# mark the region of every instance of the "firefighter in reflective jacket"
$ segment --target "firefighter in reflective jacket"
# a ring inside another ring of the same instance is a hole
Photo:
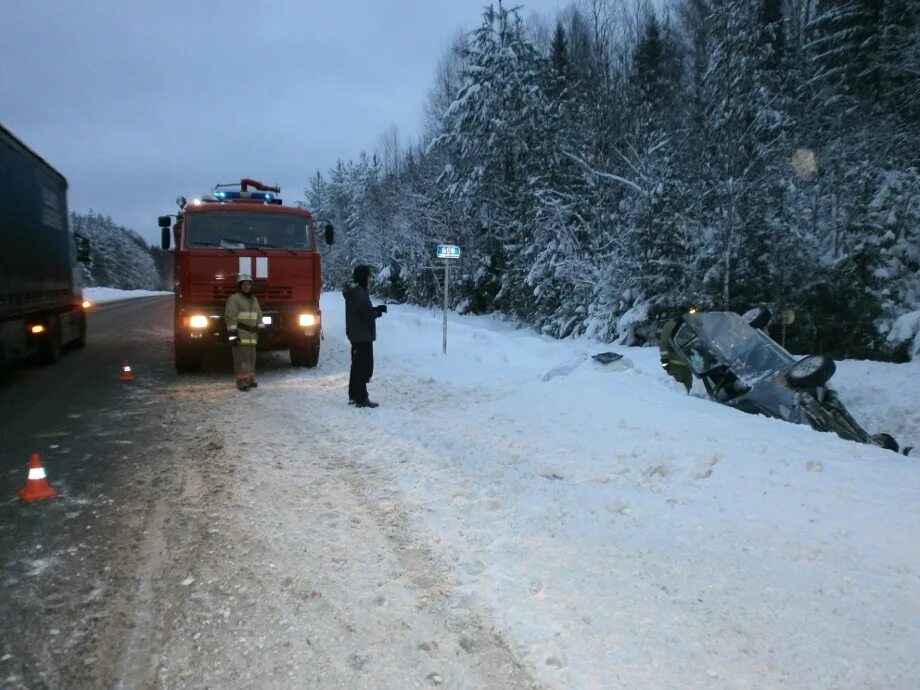
[[[261,323],[262,313],[257,299],[252,293],[253,283],[250,275],[242,273],[237,278],[238,291],[228,298],[225,309],[225,320],[229,341],[232,347],[236,384],[239,391],[246,391],[257,386],[254,372],[255,368],[258,330]]]

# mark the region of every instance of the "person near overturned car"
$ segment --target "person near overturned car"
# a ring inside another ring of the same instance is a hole
[[[346,334],[351,346],[351,365],[349,381],[349,403],[359,407],[375,408],[379,405],[368,398],[367,384],[372,378],[374,366],[373,353],[373,344],[376,338],[376,319],[388,311],[386,305],[373,306],[367,289],[373,272],[368,265],[357,265],[353,271],[353,285],[344,289],[343,293],[346,303]]]
[[[667,373],[679,382],[683,384],[688,394],[692,390],[693,374],[684,362],[671,348],[671,337],[679,323],[677,320],[669,320],[664,326],[661,333],[659,341],[659,348],[661,365]]]
[[[225,320],[229,343],[232,347],[234,368],[237,390],[247,391],[258,386],[255,380],[255,368],[259,326],[261,322],[262,314],[258,299],[252,294],[253,284],[252,277],[248,274],[242,273],[237,276],[237,291],[228,298],[225,308]]]

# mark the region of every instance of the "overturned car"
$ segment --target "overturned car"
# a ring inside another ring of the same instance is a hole
[[[844,439],[877,445],[899,452],[898,444],[891,435],[884,433],[870,435],[850,415],[835,392],[826,386],[836,369],[834,360],[822,355],[813,355],[797,360],[762,330],[770,314],[764,310],[753,310],[743,317],[733,312],[710,312],[685,314],[665,326],[660,343],[662,367],[689,390],[694,378],[701,381],[711,399],[749,413],[760,414],[810,426],[819,431],[833,431]]]

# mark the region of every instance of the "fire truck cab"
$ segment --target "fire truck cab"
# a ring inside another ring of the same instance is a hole
[[[279,189],[245,177],[240,183],[217,185],[210,195],[187,202],[184,197],[177,198],[178,214],[159,217],[163,249],[175,248],[174,274],[175,296],[174,325],[175,367],[181,373],[200,371],[204,359],[227,344],[223,312],[227,298],[237,290],[237,275],[247,274],[253,277],[253,292],[259,300],[263,313],[259,336],[259,350],[289,350],[293,366],[314,367],[318,362],[322,332],[322,318],[319,302],[322,287],[320,254],[317,247],[315,219],[307,209],[283,205]],[[333,244],[334,228],[326,222],[324,229],[325,244]]]

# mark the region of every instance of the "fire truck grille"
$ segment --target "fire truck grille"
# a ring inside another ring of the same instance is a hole
[[[283,301],[290,301],[293,297],[293,288],[289,286],[272,285],[268,286],[257,284],[253,288],[253,292],[259,300],[272,302]],[[213,287],[213,296],[215,301],[223,301],[236,291],[236,286],[231,284],[215,284]]]

